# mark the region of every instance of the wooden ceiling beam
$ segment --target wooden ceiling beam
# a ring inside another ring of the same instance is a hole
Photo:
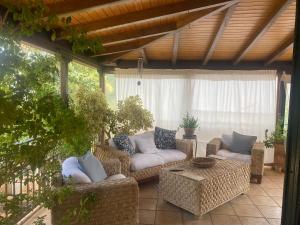
[[[203,65],[207,65],[208,62],[211,58],[215,50],[217,45],[223,34],[225,30],[225,29],[229,23],[230,19],[231,18],[233,14],[237,4],[235,4],[233,5],[227,9],[227,10],[224,14],[223,20],[222,21],[211,43],[207,53],[206,54],[203,63]]]
[[[121,15],[110,17],[104,19],[92,21],[84,24],[77,25],[75,26],[88,32],[93,31],[101,30],[102,29],[115,27],[124,25],[148,20],[160,17],[174,14],[187,12],[195,10],[201,10],[221,6],[225,5],[233,1],[231,0],[194,0],[192,1],[187,0],[173,4],[169,4],[165,5],[128,13],[125,15]]]
[[[148,63],[148,59],[146,53],[145,48],[142,48],[140,51],[142,57],[145,64],[146,66]]]
[[[176,65],[178,54],[178,50],[179,44],[180,34],[179,32],[175,32],[174,34],[173,41],[172,59],[172,65]]]
[[[114,45],[106,47],[104,51],[98,54],[93,55],[93,57],[100,56],[111,55],[116,53],[127,52],[133,50],[135,50],[141,48],[141,46],[145,46],[150,43],[160,38],[165,35],[157,35],[159,36],[145,38],[137,40],[137,41],[128,42],[116,45]]]
[[[122,3],[129,0],[64,0],[66,1],[55,2],[47,5],[48,9],[49,9],[47,15],[47,16],[51,15],[64,16],[69,16],[78,13],[93,11],[103,7],[107,7],[115,4]]]
[[[188,26],[194,22],[199,20],[200,19],[204,19],[208,17],[216,14],[230,7],[234,4],[236,4],[237,0],[233,0],[235,1],[231,1],[230,3],[220,7],[212,8],[211,8],[204,10],[193,12],[186,14],[184,18],[182,18],[178,21],[177,22],[177,30],[173,32],[171,32],[167,34],[158,36],[156,39],[138,47],[138,48],[131,50],[138,50],[142,48],[144,48],[149,45],[156,41],[160,40],[160,39],[172,34],[176,32],[180,32],[180,31]],[[99,61],[105,62],[110,61],[104,57],[103,57],[99,59],[101,60]],[[120,58],[125,54],[127,54],[127,52],[115,58],[112,61],[116,60]]]
[[[265,65],[268,65],[275,61],[289,49],[292,48],[294,41],[294,35],[292,35],[282,43],[276,51],[272,54],[271,55],[266,61]]]
[[[278,7],[267,21],[263,25],[260,29],[256,31],[252,37],[251,37],[247,43],[245,48],[244,48],[239,52],[238,56],[234,62],[234,65],[238,64],[244,57],[255,45],[263,36],[276,21],[280,16],[294,1],[295,0],[286,0],[283,4]]]
[[[102,43],[105,47],[107,45],[116,44],[122,42],[130,41],[142,38],[150,37],[168,33],[176,30],[177,29],[177,25],[173,22],[174,23],[170,23],[158,26],[157,25],[150,27],[146,29],[144,27],[136,30],[134,31],[127,31],[110,35],[104,36],[100,35]]]

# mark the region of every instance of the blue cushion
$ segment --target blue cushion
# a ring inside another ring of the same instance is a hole
[[[230,147],[232,143],[232,134],[223,134],[222,137],[221,142],[222,140],[222,147],[223,149],[227,149],[230,150]]]
[[[176,130],[169,130],[157,127],[155,127],[154,138],[156,147],[160,149],[176,149]]]
[[[129,153],[131,155],[135,154],[135,150],[128,136],[126,135],[121,135],[114,137],[113,140],[115,144],[119,150],[125,151]]]
[[[83,156],[78,158],[78,161],[83,170],[89,177],[93,182],[99,182],[104,180],[107,176],[107,175],[100,161],[89,151]]]
[[[236,132],[233,132],[232,137],[232,141],[230,145],[230,150],[233,152],[237,153],[250,155],[251,153],[251,151],[257,139],[257,137],[255,136],[251,136],[240,134]]]

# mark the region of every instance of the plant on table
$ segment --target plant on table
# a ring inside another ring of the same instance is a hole
[[[193,136],[195,131],[199,126],[198,119],[193,116],[187,112],[184,117],[183,116],[182,122],[179,126],[185,130],[185,134],[188,136]]]

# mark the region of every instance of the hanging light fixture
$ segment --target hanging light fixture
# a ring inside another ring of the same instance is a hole
[[[143,69],[143,59],[144,58],[140,57],[138,59],[138,66],[137,64],[138,68],[138,72],[137,70],[139,79],[138,81],[137,84],[139,87],[141,84]]]

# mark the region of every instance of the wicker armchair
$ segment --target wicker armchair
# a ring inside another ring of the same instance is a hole
[[[264,147],[263,143],[255,143],[255,144],[252,149],[251,154],[251,182],[261,183],[264,169]],[[222,143],[221,138],[215,138],[212,140],[207,144],[206,155],[216,155],[219,150],[222,149],[226,149],[226,146],[223,146]]]
[[[142,181],[152,177],[158,176],[161,168],[169,166],[172,166],[184,161],[189,160],[193,157],[193,143],[189,140],[185,140],[177,139],[176,142],[176,149],[181,151],[187,155],[186,159],[184,160],[177,161],[158,166],[148,168],[137,171],[134,171],[134,172],[130,170],[130,157],[128,153],[123,151],[121,151],[109,146],[102,146],[98,145],[96,146],[95,155],[99,160],[118,159],[121,163],[121,172],[126,176],[134,177],[137,181]]]
[[[76,185],[73,192],[61,203],[57,202],[55,207],[52,208],[52,224],[54,225],[61,224],[63,218],[75,208],[79,208],[82,197],[89,193],[95,194],[96,200],[93,204],[86,220],[82,221],[72,221],[72,225],[136,225],[138,221],[138,186],[136,181],[132,178],[124,178],[124,179],[112,181],[104,181],[96,183]],[[109,160],[102,162],[108,176],[121,173],[121,163],[117,160]]]

